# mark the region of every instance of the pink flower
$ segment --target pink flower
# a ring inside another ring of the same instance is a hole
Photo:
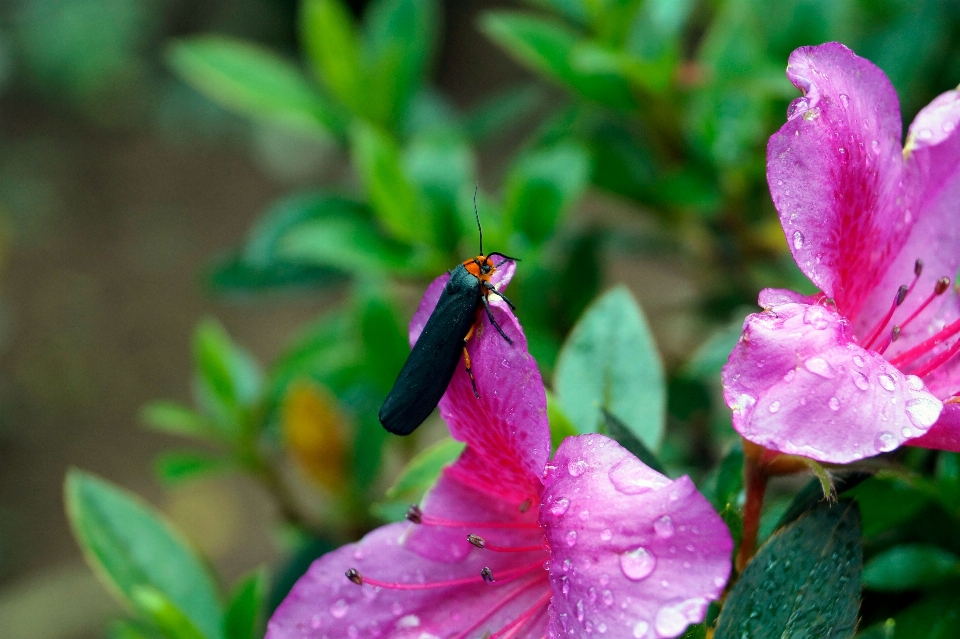
[[[465,371],[458,370],[439,407],[454,437],[468,443],[460,459],[445,470],[421,507],[411,507],[407,522],[387,525],[315,561],[271,618],[266,639],[399,637],[417,639],[580,637],[595,636],[647,638],[680,636],[688,624],[703,620],[709,600],[719,597],[729,574],[732,542],[724,524],[687,476],[673,481],[649,469],[617,443],[599,434],[568,438],[548,465],[550,446],[544,386],[516,318],[502,302],[493,301],[494,315],[515,344],[508,345],[485,318],[468,345],[480,398],[476,399]],[[411,324],[411,341],[418,336],[446,281],[444,276],[432,284]],[[512,268],[503,272],[499,287],[512,275]]]
[[[797,49],[790,57],[786,76],[805,94],[790,105],[787,123],[770,138],[766,170],[770,189],[795,261],[822,293],[808,298],[790,291],[766,289],[758,301],[765,311],[747,317],[741,339],[722,372],[726,403],[733,409],[733,426],[747,439],[769,449],[842,464],[893,449],[904,443],[960,451],[960,407],[948,401],[960,392],[960,358],[953,357],[960,347],[960,308],[957,291],[949,285],[960,264],[960,98],[957,90],[942,94],[920,112],[909,129],[905,148],[901,148],[901,121],[896,93],[881,69],[837,43]]]

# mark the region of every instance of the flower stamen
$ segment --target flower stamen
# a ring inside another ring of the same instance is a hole
[[[423,514],[419,506],[415,505],[411,505],[408,510],[405,517],[409,521],[416,524],[438,527],[465,528],[522,529],[540,529],[539,523],[533,522],[475,522],[451,520],[432,517]]]
[[[508,604],[514,601],[518,596],[536,586],[544,586],[543,581],[539,579],[533,579],[505,594],[502,599],[489,609],[469,627],[452,638],[453,639],[464,639]]]
[[[902,370],[904,366],[914,362],[947,339],[960,332],[960,318],[950,324],[934,335],[916,346],[901,353],[890,360],[890,363]]]
[[[960,349],[960,340],[958,340],[946,350],[937,355],[924,365],[913,373],[918,377],[923,377],[942,365],[954,356]]]
[[[910,323],[937,297],[943,294],[949,288],[951,280],[949,277],[942,277],[937,280],[934,288],[934,292],[918,306],[908,318],[900,324],[901,329],[905,328]]]
[[[893,303],[888,311],[876,326],[871,331],[868,337],[863,344],[863,348],[870,349],[876,339],[878,338],[893,316],[898,307],[904,302],[913,285],[909,287],[906,285],[901,285],[896,294]]]
[[[508,583],[539,569],[543,569],[543,561],[538,562],[512,569],[503,570],[495,580],[492,570],[488,567],[482,568],[478,576],[443,581],[422,583],[408,583],[388,582],[364,576],[355,568],[349,568],[344,575],[353,583],[359,585],[367,585],[392,590],[425,590],[467,585],[481,583],[493,584],[495,582],[499,584]]]
[[[543,545],[515,547],[499,546],[488,543],[484,538],[474,534],[467,534],[467,541],[477,548],[490,550],[496,552],[527,552],[543,550]]]
[[[490,636],[489,639],[506,639],[514,636],[530,621],[545,610],[550,600],[552,592],[548,591],[534,602],[535,603],[531,606],[503,628]]]

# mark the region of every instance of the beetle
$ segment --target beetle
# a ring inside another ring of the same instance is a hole
[[[462,355],[476,398],[480,398],[471,369],[467,343],[474,333],[481,304],[491,323],[508,344],[514,344],[496,321],[489,306],[488,296],[492,293],[497,294],[514,310],[514,305],[502,294],[497,291],[490,279],[498,267],[509,261],[518,260],[496,252],[487,255],[483,254],[482,235],[474,192],[474,205],[480,238],[480,254],[463,262],[450,271],[450,278],[444,288],[437,303],[379,412],[379,419],[385,430],[398,435],[409,435],[432,413],[448,387]],[[504,259],[497,264],[491,259],[496,256]]]

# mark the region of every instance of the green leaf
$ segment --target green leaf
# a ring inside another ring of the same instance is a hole
[[[67,475],[64,488],[67,514],[76,539],[91,567],[108,589],[121,600],[156,615],[167,615],[170,607],[178,611],[208,639],[220,639],[221,610],[215,585],[202,562],[187,543],[157,511],[136,496],[88,473],[71,469]]]
[[[747,566],[728,597],[719,618],[714,639],[749,637],[753,639],[780,639],[784,637],[819,639],[846,639],[852,636],[856,626],[860,600],[860,576],[862,565],[861,527],[858,508],[854,502],[846,501],[835,505],[820,504],[771,537]]]
[[[806,484],[796,495],[776,526],[779,529],[795,520],[816,504],[832,498],[832,494],[826,497],[823,482],[820,478],[815,478]],[[833,483],[832,490],[834,495],[840,495],[854,488],[871,477],[870,473],[851,471],[838,473],[832,476]]]
[[[364,350],[363,363],[366,369],[364,375],[366,382],[372,384],[385,399],[393,385],[399,372],[410,353],[407,322],[402,316],[396,305],[383,289],[374,285],[360,287],[354,302],[354,323],[359,329]]]
[[[580,40],[575,32],[555,21],[539,16],[514,12],[497,11],[485,14],[481,21],[481,27],[485,34],[496,42],[520,62],[550,79],[572,88],[584,97],[618,109],[629,110],[636,108],[636,104],[627,81],[621,76],[604,71],[593,73],[575,68],[571,63],[571,55]]]
[[[743,489],[743,466],[744,458],[742,448],[737,442],[723,458],[718,466],[709,475],[700,489],[718,511],[722,511],[725,507],[730,506],[736,509],[739,503],[739,499]]]
[[[266,569],[260,568],[249,573],[238,581],[233,590],[229,600],[224,618],[224,639],[257,639],[261,634],[262,617],[268,588],[268,577]]]
[[[374,126],[359,122],[351,128],[352,153],[356,169],[364,184],[374,211],[387,231],[395,238],[409,244],[434,244],[427,220],[420,210],[417,193],[408,178],[401,163],[398,145],[391,137]]]
[[[444,467],[456,461],[464,449],[465,444],[449,438],[445,438],[421,451],[406,466],[392,486],[387,490],[386,495],[389,499],[413,503],[417,502],[429,488],[433,486]]]
[[[160,591],[150,586],[140,585],[133,588],[132,593],[132,599],[137,609],[146,617],[152,620],[164,636],[168,639],[208,639],[181,610]]]
[[[197,377],[197,388],[200,400],[228,438],[235,438],[241,434],[243,411],[250,408],[257,400],[262,387],[262,374],[257,363],[250,354],[234,343],[219,322],[207,318],[197,326],[194,334],[193,351]]]
[[[161,635],[152,627],[144,623],[127,620],[119,620],[112,623],[107,630],[107,637],[110,639],[158,639]]]
[[[563,411],[563,409],[555,395],[550,390],[546,391],[548,420],[550,428],[551,442],[552,449],[556,450],[567,437],[578,435],[576,428]]]
[[[360,47],[356,26],[347,8],[341,0],[305,0],[301,3],[300,16],[300,34],[307,57],[315,73],[328,89],[345,105],[356,113],[366,112],[362,103],[363,95],[363,75],[361,66]]]
[[[955,588],[946,591],[932,594],[898,614],[892,619],[876,624],[857,636],[857,639],[955,639],[960,621],[960,595]]]
[[[483,102],[464,118],[463,128],[469,138],[475,142],[482,142],[503,132],[525,120],[543,102],[543,93],[538,87],[525,85],[508,89]]]
[[[365,19],[365,55],[368,74],[367,99],[377,121],[386,124],[395,123],[422,82],[433,53],[439,17],[439,10],[436,0],[378,0],[371,4]]]
[[[394,274],[411,269],[411,252],[409,247],[378,234],[368,218],[344,215],[309,221],[299,225],[284,236],[280,243],[278,252],[281,257],[294,262],[334,267],[358,275],[367,275],[371,273]]]
[[[159,479],[168,484],[175,484],[196,479],[205,475],[222,472],[230,469],[231,465],[226,459],[195,451],[174,451],[161,453],[155,461],[155,472]]]
[[[655,454],[642,443],[629,429],[626,425],[606,409],[602,410],[604,422],[599,431],[608,435],[650,468],[661,474],[666,475],[665,471]]]
[[[539,6],[551,10],[564,17],[578,24],[585,24],[589,16],[588,10],[584,5],[584,0],[526,0],[531,4]]]
[[[863,583],[866,588],[881,591],[900,591],[927,587],[939,584],[948,579],[960,576],[960,558],[953,554],[936,546],[927,544],[908,544],[893,547],[882,552],[872,558],[865,567],[863,575]]]
[[[590,172],[589,156],[583,146],[570,142],[564,142],[550,147],[525,154],[516,162],[507,179],[504,212],[504,220],[508,227],[521,231],[534,246],[539,245],[551,236],[560,223],[564,213],[569,210],[586,188]]]
[[[554,387],[566,413],[581,432],[596,432],[602,420],[601,409],[605,409],[619,419],[651,450],[657,451],[663,434],[665,402],[664,378],[661,364],[648,326],[640,308],[629,291],[623,286],[610,290],[589,307],[568,338],[559,354],[554,377]]]
[[[882,533],[909,520],[923,509],[930,501],[928,496],[920,491],[916,490],[903,480],[879,477],[874,477],[857,486],[851,493],[859,503],[863,519],[864,536],[868,538]]]
[[[167,49],[167,61],[175,72],[193,87],[222,106],[240,113],[304,130],[317,132],[342,130],[344,124],[334,110],[310,84],[296,65],[259,46],[228,37],[204,35],[177,41]]]
[[[209,437],[212,431],[210,423],[207,419],[190,408],[177,402],[164,400],[156,400],[142,407],[140,414],[140,419],[146,426],[155,431],[176,435],[190,436],[204,439]]]

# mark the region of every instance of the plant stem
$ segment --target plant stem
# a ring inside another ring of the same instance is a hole
[[[761,458],[764,450],[756,445],[744,440],[744,484],[746,492],[746,499],[743,512],[743,531],[740,546],[736,560],[736,570],[741,573],[755,553],[757,548],[758,535],[763,502],[768,480],[768,476],[762,466]]]

